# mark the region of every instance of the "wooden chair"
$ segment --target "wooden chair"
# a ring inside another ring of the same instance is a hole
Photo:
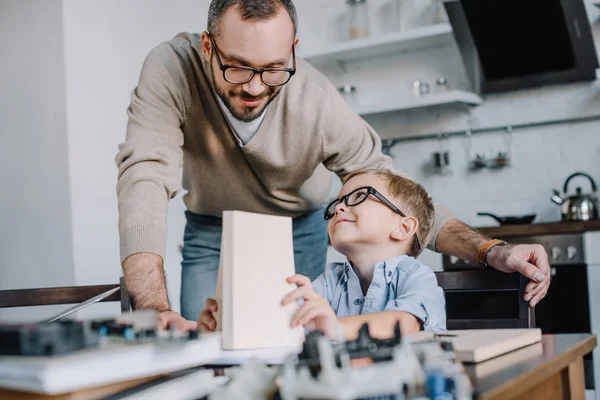
[[[493,329],[516,328],[535,328],[535,313],[523,299],[525,287],[528,283],[528,279],[517,273],[509,274],[494,270],[465,270],[436,272],[438,284],[444,291],[446,301],[447,329]]]
[[[83,286],[59,287],[28,289],[8,290],[0,291],[0,308],[49,305],[72,304],[81,303],[107,291],[114,288],[119,287],[120,289],[100,302],[121,302],[121,311],[129,311],[131,307],[130,299],[125,284],[124,278],[120,277],[119,284],[107,285]]]

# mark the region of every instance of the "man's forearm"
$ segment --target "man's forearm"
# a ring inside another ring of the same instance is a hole
[[[127,289],[134,309],[154,309],[160,311],[166,311],[170,309],[166,286],[162,259],[159,255],[152,253],[138,253],[130,256],[125,259],[122,264]]]
[[[368,323],[370,335],[376,338],[386,339],[392,336],[397,321],[400,321],[400,326],[402,334],[408,334],[420,331],[420,323],[416,317],[409,313],[398,311],[384,311],[379,312],[338,318],[343,330],[345,340],[352,340],[356,338],[359,330],[364,323]]]
[[[441,253],[452,255],[471,262],[477,262],[477,253],[482,244],[489,240],[485,236],[471,228],[458,219],[453,219],[444,224],[437,237],[436,244],[436,250]]]

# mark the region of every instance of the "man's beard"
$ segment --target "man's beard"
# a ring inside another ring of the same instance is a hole
[[[266,108],[275,98],[280,93],[280,87],[276,87],[266,86],[267,90],[257,97],[251,95],[244,91],[238,93],[230,91],[228,96],[223,89],[217,85],[213,68],[211,64],[211,73],[214,87],[218,95],[232,115],[237,119],[243,122],[250,122],[258,118]],[[232,97],[239,97],[246,100],[255,100],[267,98],[268,100],[263,106],[258,108],[254,107],[243,107],[243,111],[240,111],[235,108],[231,101]]]

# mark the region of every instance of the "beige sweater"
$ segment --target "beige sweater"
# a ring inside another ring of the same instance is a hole
[[[133,91],[129,108],[126,141],[120,145],[116,161],[118,168],[118,182],[117,186],[121,261],[133,253],[150,252],[165,257],[166,247],[168,201],[183,187],[187,192],[183,198],[187,208],[194,213],[220,216],[223,210],[233,209],[294,217],[322,206],[331,188],[333,170],[340,178],[359,168],[392,167],[391,159],[382,153],[380,139],[374,130],[350,108],[329,81],[324,76],[303,60],[297,60],[297,73],[270,104],[259,130],[246,145],[239,140],[230,127],[216,99],[209,68],[202,55],[200,35],[183,33],[153,49],[145,60],[137,88]],[[437,205],[435,231],[430,248],[441,227],[451,216]],[[179,173],[183,166],[183,178]]]

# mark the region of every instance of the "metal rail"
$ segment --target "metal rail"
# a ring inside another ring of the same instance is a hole
[[[396,144],[401,142],[427,140],[445,138],[460,136],[467,136],[477,134],[500,132],[512,132],[516,130],[521,130],[554,125],[583,123],[587,122],[600,121],[600,115],[593,115],[591,116],[576,117],[570,118],[535,122],[501,126],[471,129],[467,129],[445,132],[439,132],[434,134],[418,135],[394,138],[382,139],[382,146],[385,153],[388,154],[392,147]]]

